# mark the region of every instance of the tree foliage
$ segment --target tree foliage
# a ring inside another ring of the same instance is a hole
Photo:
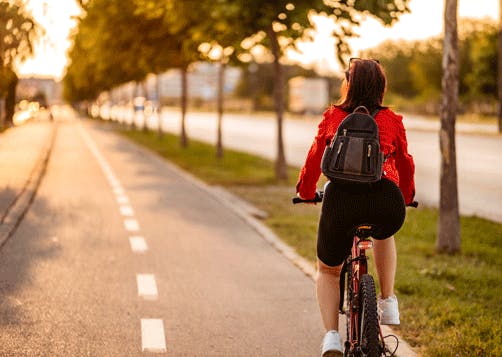
[[[26,12],[23,5],[13,2],[0,1],[0,99],[7,98],[6,103],[6,122],[11,123],[14,110],[14,103],[15,91],[18,79],[14,70],[15,64],[23,61],[33,53],[34,44],[42,32],[40,27],[36,23],[30,14]],[[0,111],[0,118],[3,116]],[[4,125],[0,122],[0,126]]]
[[[441,90],[442,58],[443,45],[441,37],[433,37],[428,39],[413,41],[388,41],[372,49],[364,51],[362,55],[366,57],[378,58],[385,68],[388,79],[388,91],[408,99],[414,99],[439,103]],[[484,19],[467,19],[460,20],[459,29],[459,98],[463,107],[469,106],[473,103],[494,103],[497,99],[497,29],[494,22]],[[433,110],[437,112],[437,105]]]
[[[92,0],[82,4],[84,13],[79,20],[77,30],[73,35],[73,45],[69,53],[70,62],[64,79],[65,89],[65,98],[71,101],[76,101],[96,98],[101,92],[130,81],[139,81],[145,78],[148,73],[157,71],[163,57],[158,48],[166,33],[159,20],[146,17],[138,11],[133,2],[118,0]],[[169,48],[170,53],[172,55],[177,53],[176,49]]]

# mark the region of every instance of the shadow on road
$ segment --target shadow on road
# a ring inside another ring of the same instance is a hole
[[[27,308],[25,305],[30,304],[36,304],[36,302],[29,302],[23,301],[18,296],[18,292],[22,289],[30,289],[31,281],[33,276],[31,272],[43,261],[51,259],[60,251],[60,244],[44,230],[40,229],[42,221],[47,220],[46,213],[51,211],[44,199],[37,198],[37,208],[30,210],[23,220],[18,228],[0,250],[0,325],[13,325],[21,323],[23,319],[23,310]],[[6,195],[3,191],[2,195]]]

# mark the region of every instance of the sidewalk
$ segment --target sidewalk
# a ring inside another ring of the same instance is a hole
[[[56,125],[46,120],[38,120],[34,119],[22,125],[13,127],[0,134],[0,246],[2,246],[15,229],[27,210],[45,170],[46,164],[49,158],[54,135],[56,131]]]

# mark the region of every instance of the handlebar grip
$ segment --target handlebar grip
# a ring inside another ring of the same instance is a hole
[[[303,200],[299,197],[293,197],[292,199],[292,203],[295,204],[301,203],[305,201]]]
[[[322,191],[318,191],[313,199],[307,199],[309,200],[303,199],[297,196],[292,198],[292,202],[293,204],[302,203],[317,203],[322,202],[323,198],[323,193]]]
[[[413,202],[407,205],[407,206],[417,208],[419,204],[417,201],[413,201]]]

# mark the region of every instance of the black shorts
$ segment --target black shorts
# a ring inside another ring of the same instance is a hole
[[[396,233],[401,227],[404,222],[406,212],[403,196],[398,186],[391,181],[383,178],[380,182],[367,185],[328,183],[325,187],[322,210],[318,229],[317,256],[322,262],[329,266],[339,266],[350,253],[353,240],[354,228],[361,224],[372,224],[376,226],[374,239],[385,239]]]

